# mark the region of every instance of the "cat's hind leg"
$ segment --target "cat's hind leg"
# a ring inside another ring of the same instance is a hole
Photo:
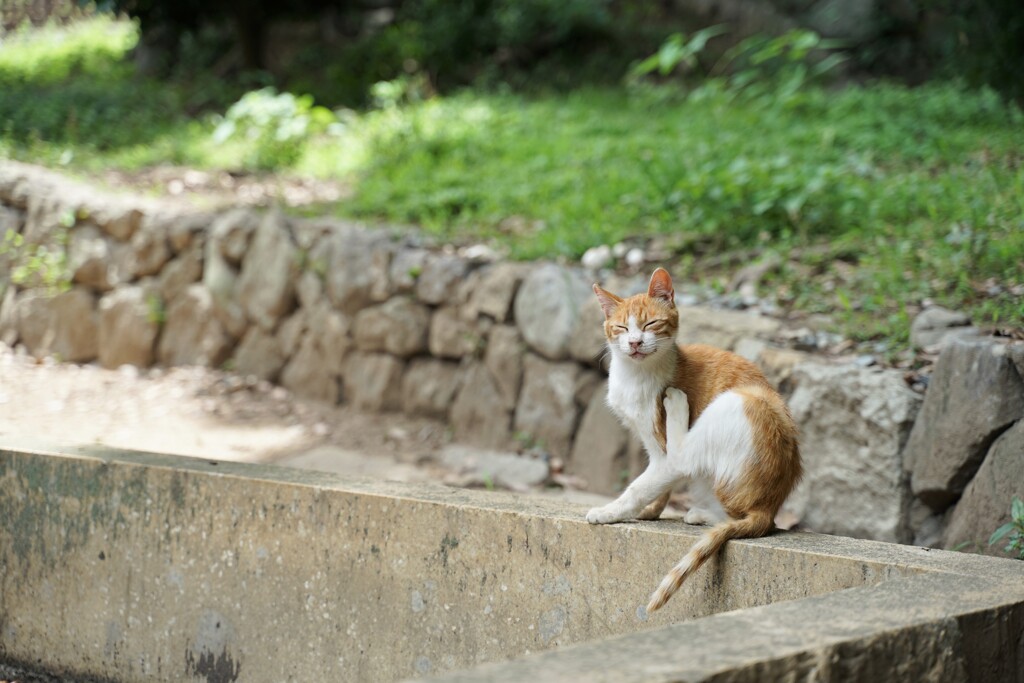
[[[726,520],[730,517],[717,498],[709,481],[702,477],[696,477],[691,480],[688,493],[692,504],[684,517],[684,523],[695,525],[713,525]]]
[[[664,492],[661,496],[641,510],[637,515],[637,520],[655,520],[659,518],[667,505],[671,496],[671,489]]]

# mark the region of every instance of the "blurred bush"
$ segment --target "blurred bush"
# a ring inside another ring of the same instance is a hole
[[[291,167],[302,157],[307,143],[314,135],[327,131],[338,119],[329,109],[313,105],[313,99],[310,95],[296,96],[290,93],[279,93],[271,87],[247,93],[231,106],[217,124],[213,134],[214,141],[220,143],[233,138],[240,138],[246,142],[247,153],[243,162],[247,167],[257,170],[271,170]]]

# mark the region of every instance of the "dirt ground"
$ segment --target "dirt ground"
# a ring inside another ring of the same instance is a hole
[[[440,422],[397,414],[370,414],[296,398],[284,389],[265,382],[251,382],[222,372],[194,367],[107,370],[97,366],[40,362],[0,345],[0,439],[11,437],[54,443],[99,444],[113,447],[235,461],[285,464],[330,450],[336,452],[339,468],[352,472],[408,481],[436,477],[426,461],[446,441],[446,427]]]
[[[452,440],[445,422],[397,413],[373,413],[301,399],[284,389],[262,381],[248,381],[236,375],[199,367],[154,368],[141,371],[127,365],[118,370],[35,359],[0,343],[0,444],[8,442],[58,446],[87,444],[230,461],[273,464],[404,482],[428,481],[460,486],[483,485],[471,471],[472,461],[456,469],[442,467],[441,451]],[[609,499],[567,486],[535,486],[516,488],[523,493],[552,496],[595,505]]]

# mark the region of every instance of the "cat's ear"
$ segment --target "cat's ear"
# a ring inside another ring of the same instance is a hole
[[[602,289],[596,282],[593,286],[593,290],[597,297],[606,318],[610,317],[614,311],[622,301],[621,298],[603,289]]]
[[[674,307],[675,295],[671,278],[668,272],[663,268],[658,267],[653,273],[649,284],[648,297],[662,300]]]

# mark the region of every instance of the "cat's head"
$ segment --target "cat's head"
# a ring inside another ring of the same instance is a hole
[[[664,268],[657,268],[652,275],[647,293],[624,298],[619,297],[594,284],[593,288],[605,314],[604,329],[611,352],[633,362],[643,362],[660,355],[667,349],[674,348],[678,324],[678,314],[674,301],[674,291],[670,275]]]

